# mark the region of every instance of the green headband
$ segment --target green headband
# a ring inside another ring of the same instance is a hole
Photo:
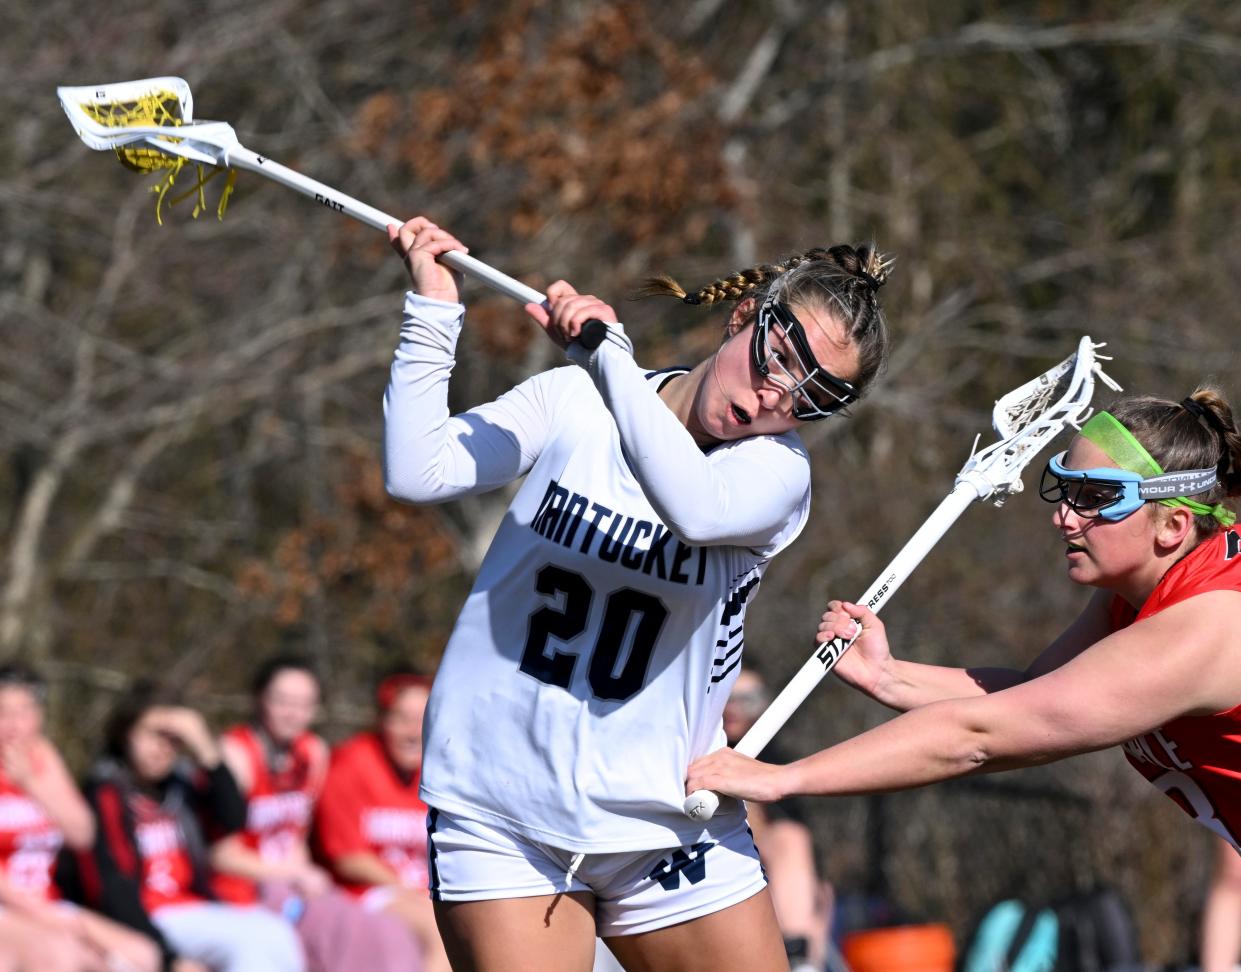
[[[1103,450],[1119,467],[1147,478],[1164,474],[1162,467],[1124,426],[1108,411],[1099,411],[1081,427],[1080,434]],[[1156,500],[1166,506],[1184,506],[1197,515],[1213,516],[1225,529],[1236,522],[1236,515],[1221,504],[1210,506],[1186,497]]]

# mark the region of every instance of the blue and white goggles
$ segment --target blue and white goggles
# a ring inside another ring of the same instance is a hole
[[[1066,468],[1062,463],[1066,453],[1062,452],[1050,459],[1044,471],[1039,496],[1047,502],[1067,504],[1075,513],[1085,518],[1099,518],[1112,522],[1122,520],[1136,511],[1146,502],[1171,500],[1210,491],[1217,483],[1217,468],[1176,471],[1148,477],[1128,470],[1108,467],[1082,470]]]

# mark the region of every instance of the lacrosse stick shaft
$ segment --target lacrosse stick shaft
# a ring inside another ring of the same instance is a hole
[[[257,173],[313,199],[328,208],[383,231],[390,225],[400,226],[404,221],[244,147],[235,143],[221,162],[225,165]],[[547,300],[545,295],[485,263],[459,251],[452,251],[442,255],[438,261],[523,304],[533,303],[546,306]],[[587,349],[594,350],[607,336],[605,323],[592,319],[585,324],[578,339]]]
[[[971,481],[959,480],[951,491],[861,597],[859,601],[877,613],[972,502],[989,496],[990,490]],[[847,641],[839,638],[817,645],[813,654],[734,747],[741,755],[757,757],[814,689],[833,669],[856,638]],[[699,790],[690,794],[685,801],[685,813],[694,819],[709,820],[718,805],[718,798],[713,792]]]
[[[328,208],[383,231],[390,225],[402,225],[405,221],[383,212],[335,189],[241,146],[232,147],[224,161],[226,165],[257,173],[311,198]],[[545,295],[496,269],[464,253],[454,251],[442,255],[440,262],[521,303],[545,304]]]
[[[971,503],[982,497],[974,485],[959,483],[924,523],[858,601],[877,613],[920,563]],[[837,638],[819,645],[814,653],[740,740],[735,748],[740,754],[756,757],[766,746],[813,690],[833,669],[853,642]]]
[[[235,168],[257,173],[296,191],[333,210],[349,216],[384,232],[391,225],[403,225],[403,221],[242,146],[227,122],[193,120],[193,98],[186,81],[172,76],[94,86],[57,87],[57,95],[77,134],[94,150],[117,149],[118,155],[128,147],[143,146],[143,151],[223,168]],[[547,296],[465,253],[454,251],[441,255],[440,262],[523,304],[547,305]],[[608,335],[606,324],[592,319],[583,326],[577,340],[593,351]],[[138,124],[125,124],[127,110],[141,116]],[[143,99],[154,99],[156,106],[146,105],[142,114]]]
[[[956,478],[955,487],[860,600],[877,612],[972,501],[998,495],[1001,499],[1021,490],[1020,473],[1043,447],[1068,424],[1075,427],[1089,410],[1096,378],[1117,391],[1121,387],[1103,372],[1096,352],[1101,346],[1083,336],[1074,355],[996,401],[991,420],[1001,440],[981,451],[974,451]],[[848,641],[836,639],[821,646],[738,744],[736,750],[746,756],[756,756],[827,673],[831,671],[861,631]],[[694,820],[709,820],[718,806],[718,797],[710,791],[700,790],[688,795],[683,811]]]

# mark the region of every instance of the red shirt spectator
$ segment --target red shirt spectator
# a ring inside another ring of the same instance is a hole
[[[352,737],[334,750],[316,816],[317,848],[338,882],[366,907],[400,918],[418,938],[427,972],[447,972],[449,965],[434,917],[428,886],[426,817],[428,809],[418,795],[422,758],[422,722],[432,680],[426,676],[398,672],[381,681],[376,698],[379,718],[377,728]]]
[[[167,968],[208,966],[218,972],[240,972],[258,967],[273,972],[305,972],[305,956],[289,924],[264,909],[220,903],[213,899],[206,841],[238,831],[244,825],[245,803],[202,716],[147,683],[138,683],[118,701],[107,723],[105,757],[96,765],[87,793],[99,819],[99,836],[91,853],[78,855],[76,881],[81,899],[159,942]]]
[[[239,761],[249,784],[246,794],[247,807],[245,828],[235,837],[267,863],[284,862],[300,853],[308,838],[314,808],[323,784],[326,759],[325,744],[313,732],[303,732],[280,754],[275,766],[269,756],[270,747],[262,730],[247,725],[233,727],[224,734],[223,741],[230,766]],[[213,887],[220,899],[241,903],[252,903],[259,898],[253,881],[231,874],[216,874]]]
[[[59,896],[52,875],[56,856],[63,842],[63,834],[42,807],[0,769],[0,880],[5,880],[11,887],[44,900],[53,900]]]
[[[155,972],[161,958],[154,942],[99,915],[64,904],[53,873],[62,845],[82,853],[89,849],[97,831],[89,807],[73,781],[56,747],[43,733],[43,700],[47,689],[37,674],[19,663],[0,666],[0,968],[63,969],[125,968],[142,972]]]
[[[318,812],[318,837],[321,850],[330,863],[346,855],[362,852],[374,854],[391,869],[401,887],[425,889],[428,881],[426,816],[428,806],[418,797],[419,771],[401,772],[389,758],[379,735],[371,730],[350,738],[335,749]],[[338,882],[357,896],[365,893],[371,886],[337,873]]]
[[[260,665],[252,680],[253,722],[228,730],[219,742],[223,756],[247,802],[246,822],[243,829],[216,842],[211,849],[217,894],[236,903],[259,902],[266,908],[293,920],[305,953],[309,972],[335,972],[346,969],[365,969],[369,972],[425,972],[419,943],[400,917],[366,907],[362,901],[333,886],[329,873],[312,861],[308,841],[311,818],[326,774],[329,756],[326,743],[311,730],[319,711],[320,681],[310,659],[296,655],[276,655]]]
[[[178,817],[157,800],[143,793],[131,791],[128,803],[132,814],[133,838],[137,847],[141,873],[140,894],[142,905],[150,913],[166,905],[189,903],[206,900],[195,888],[195,868]]]

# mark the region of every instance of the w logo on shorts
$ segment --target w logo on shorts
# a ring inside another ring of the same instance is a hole
[[[648,875],[650,879],[657,880],[666,891],[678,890],[682,874],[692,886],[702,881],[705,877],[705,853],[718,842],[708,841],[693,845],[687,849],[676,849],[669,858],[662,859]]]

